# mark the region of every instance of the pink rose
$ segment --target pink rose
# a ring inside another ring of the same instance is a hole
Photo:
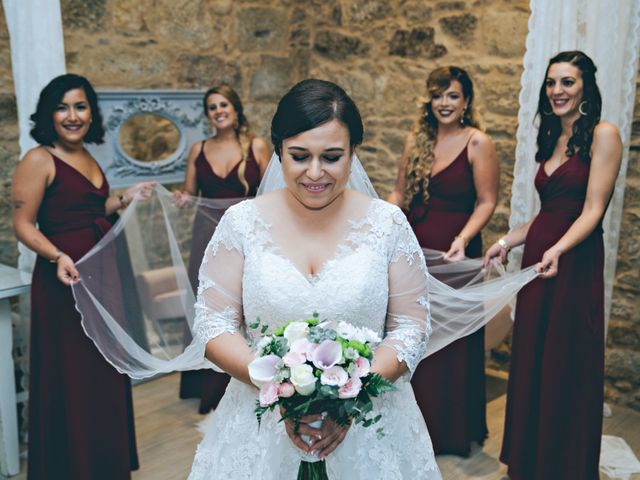
[[[306,338],[301,338],[294,341],[290,346],[290,352],[300,353],[305,355],[307,360],[311,361],[313,351],[317,348],[317,344],[312,343]]]
[[[293,352],[288,352],[283,358],[284,364],[288,367],[305,363],[307,357],[303,353]]]
[[[342,368],[338,366],[334,366],[322,372],[320,379],[321,384],[325,385],[336,386],[341,387],[346,384],[349,379],[347,372]]]
[[[326,340],[321,343],[318,346],[313,352],[312,359],[313,364],[318,368],[324,370],[328,369],[339,363],[342,358],[342,345],[338,342],[330,340]]]
[[[362,381],[357,377],[350,377],[348,381],[341,387],[338,392],[338,396],[340,399],[355,398],[359,393],[362,387]]]
[[[363,357],[359,357],[355,362],[355,376],[359,377],[363,377],[369,374],[370,370],[370,364],[369,360]]]
[[[279,389],[277,385],[272,382],[268,382],[263,385],[260,391],[259,396],[259,402],[262,407],[266,407],[271,405],[277,401],[279,397],[278,393]]]
[[[284,383],[279,384],[277,394],[278,392],[278,397],[283,398],[288,398],[292,396],[295,392],[295,388],[294,387],[291,383],[287,382],[282,382]]]

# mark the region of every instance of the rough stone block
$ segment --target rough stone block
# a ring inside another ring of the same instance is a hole
[[[350,23],[359,24],[368,24],[374,21],[384,19],[392,14],[392,8],[390,4],[387,0],[351,0],[351,4],[349,10],[349,19]]]
[[[280,99],[292,84],[292,71],[293,67],[291,62],[288,58],[268,57],[263,57],[259,67],[253,74],[250,80],[250,85],[249,98],[252,100],[270,100],[275,102]]]
[[[258,51],[284,51],[288,37],[287,30],[288,16],[285,11],[271,8],[253,7],[255,8],[245,8],[239,11],[236,16],[237,34],[237,46],[240,50],[245,52]]]
[[[468,41],[472,38],[478,23],[478,18],[469,13],[464,13],[464,14],[449,16],[441,18],[439,22],[444,32],[456,38],[461,41]]]
[[[314,46],[315,51],[328,58],[335,60],[343,60],[352,56],[364,55],[368,52],[370,47],[359,38],[354,36],[348,36],[337,32],[329,31],[320,31],[315,35]]]
[[[446,1],[442,2],[438,2],[435,8],[439,10],[462,10],[466,8],[466,5],[464,1]]]
[[[635,350],[640,349],[640,337],[639,332],[636,331],[633,324],[629,322],[612,319],[609,323],[607,337],[607,346],[612,347],[625,348]]]
[[[636,384],[640,384],[640,352],[624,349],[608,349],[605,353],[605,374],[609,380],[625,379]]]
[[[178,58],[179,72],[178,80],[183,85],[196,88],[207,88],[213,85],[223,82],[229,84],[240,93],[241,89],[241,74],[237,65],[212,55],[182,55]]]
[[[106,10],[106,0],[61,0],[60,7],[64,29],[69,29],[77,28],[93,32],[99,31],[104,29],[104,22]]]
[[[400,29],[396,30],[389,44],[389,54],[407,58],[423,57],[430,59],[434,59],[442,57],[448,52],[444,45],[434,43],[434,30],[431,26],[430,27],[416,28],[410,30]]]
[[[433,8],[428,6],[427,2],[420,0],[410,0],[403,3],[400,10],[400,16],[407,19],[410,23],[421,23],[429,21],[432,18]]]
[[[523,11],[500,11],[496,10],[487,10],[482,16],[481,20],[482,40],[489,53],[506,57],[523,55],[525,51],[525,44],[528,27],[527,25],[529,14]]]
[[[0,124],[15,124],[17,121],[17,111],[15,95],[8,93],[0,93]]]

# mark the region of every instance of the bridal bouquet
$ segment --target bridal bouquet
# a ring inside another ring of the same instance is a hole
[[[257,345],[257,357],[248,366],[250,378],[260,390],[256,413],[259,424],[264,413],[279,405],[283,411],[282,422],[289,417],[298,429],[301,417],[318,414],[332,418],[339,426],[358,422],[367,428],[379,421],[382,415],[372,415],[373,405],[371,398],[395,389],[393,384],[381,376],[370,371],[373,355],[372,346],[382,341],[375,332],[343,322],[320,321],[318,313],[314,313],[311,319],[287,322],[272,333],[267,332],[269,326],[260,324],[260,319],[248,326],[254,329],[259,329],[263,335]],[[327,479],[325,461],[308,462],[302,461],[297,478]],[[379,437],[384,434],[380,427],[377,431]],[[317,428],[321,425],[310,425]]]

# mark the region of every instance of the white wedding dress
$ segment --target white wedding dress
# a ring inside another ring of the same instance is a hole
[[[317,311],[322,319],[342,320],[375,330],[383,339],[382,346],[393,349],[412,372],[425,352],[430,326],[426,268],[422,252],[403,214],[398,208],[373,198],[364,217],[352,221],[348,234],[338,247],[335,257],[324,264],[318,275],[305,276],[274,242],[273,227],[266,220],[256,200],[248,200],[230,208],[220,222],[206,251],[200,274],[200,284],[196,306],[195,332],[200,341],[205,342],[225,332],[243,335],[251,342],[260,334],[244,327],[257,318],[274,329],[286,321],[305,318]],[[259,429],[254,411],[258,394],[256,388],[233,379],[208,424],[208,429],[197,450],[189,480],[284,480],[296,478],[301,453],[288,438],[277,410],[266,414]],[[374,427],[352,426],[343,442],[326,460],[329,479],[406,480],[441,479],[425,423],[416,403],[407,373],[395,383],[398,389],[375,400],[375,408],[383,417]],[[384,436],[378,440],[376,433],[378,427],[384,428]]]

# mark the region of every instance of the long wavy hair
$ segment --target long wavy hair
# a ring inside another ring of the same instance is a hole
[[[418,117],[414,127],[415,141],[408,160],[404,196],[404,207],[407,208],[417,195],[421,192],[421,201],[427,203],[429,198],[428,188],[438,129],[438,121],[433,113],[431,99],[435,95],[440,94],[449,88],[452,82],[456,80],[461,84],[463,96],[468,103],[461,120],[461,125],[479,128],[479,124],[474,108],[474,93],[473,84],[468,74],[464,69],[454,66],[445,66],[433,70],[426,81],[427,94],[429,98],[421,105]]]
[[[553,113],[551,105],[546,93],[546,79],[551,65],[558,63],[569,63],[580,70],[583,83],[583,95],[580,107],[580,116],[574,123],[572,129],[572,135],[568,141],[565,153],[569,158],[577,152],[582,161],[590,162],[594,128],[600,120],[602,105],[602,100],[595,76],[597,69],[591,58],[581,51],[565,51],[559,53],[550,60],[545,73],[545,80],[540,88],[537,115],[540,119],[540,124],[537,139],[538,149],[534,159],[538,162],[551,158],[562,129],[560,118]]]
[[[213,87],[206,91],[203,98],[204,115],[208,117],[207,104],[208,98],[214,94],[219,94],[226,98],[233,106],[237,116],[237,120],[234,126],[235,133],[241,148],[241,153],[242,157],[237,170],[238,178],[245,190],[245,195],[249,193],[250,187],[245,175],[247,160],[250,150],[252,141],[255,136],[250,129],[249,123],[244,113],[243,106],[240,98],[236,91],[229,85],[223,83]]]

